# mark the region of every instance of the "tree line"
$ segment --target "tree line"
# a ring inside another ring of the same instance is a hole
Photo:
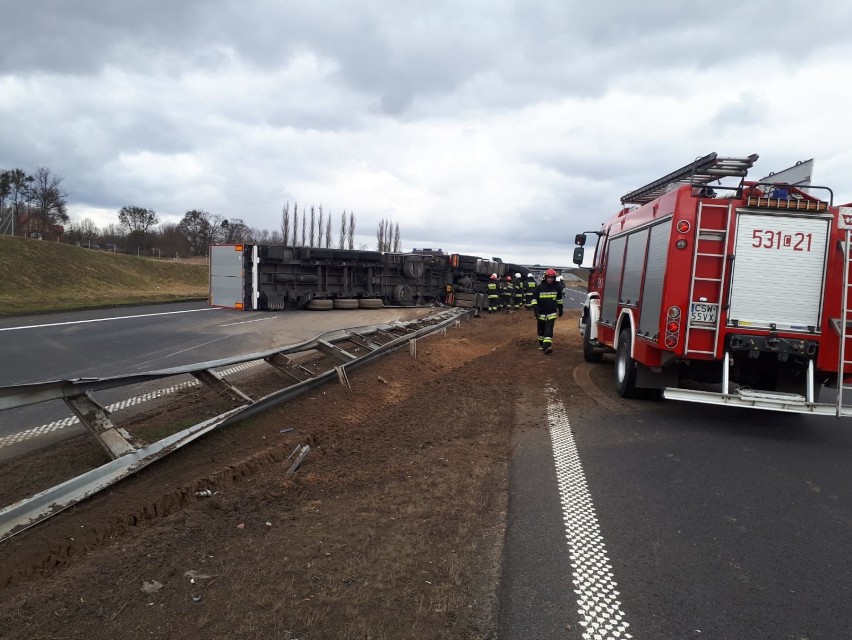
[[[52,228],[68,222],[67,203],[66,199],[68,195],[62,186],[63,178],[45,167],[39,167],[34,174],[30,174],[19,168],[8,170],[0,170],[0,233],[9,234],[38,234],[39,237]],[[23,224],[23,229],[19,231],[18,226]]]
[[[342,211],[336,237],[334,233],[332,212],[324,212],[322,205],[299,208],[298,203],[284,203],[279,229],[270,230],[250,227],[240,218],[229,218],[199,209],[188,210],[178,223],[161,222],[155,210],[135,205],[122,206],[117,213],[117,222],[100,227],[89,217],[71,222],[67,212],[67,194],[62,187],[63,178],[41,166],[33,176],[20,169],[0,170],[0,233],[50,239],[90,247],[130,253],[165,256],[206,256],[210,244],[232,244],[247,243],[346,249],[355,249],[356,218],[354,212]],[[389,219],[382,219],[377,228],[377,250],[398,252],[402,249],[399,224]],[[358,249],[367,249],[362,243]]]

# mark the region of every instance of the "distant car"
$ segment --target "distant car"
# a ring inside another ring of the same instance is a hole
[[[92,243],[94,244],[86,245],[89,249],[98,250],[100,249],[100,245],[96,244]]]

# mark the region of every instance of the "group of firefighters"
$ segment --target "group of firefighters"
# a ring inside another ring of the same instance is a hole
[[[509,313],[516,310],[531,309],[536,317],[539,349],[548,355],[552,353],[553,331],[556,319],[563,316],[564,284],[553,268],[546,270],[541,282],[537,283],[531,272],[524,279],[521,273],[514,273],[514,281],[510,274],[500,279],[496,273],[491,274],[487,287],[487,310],[490,315],[503,311]]]

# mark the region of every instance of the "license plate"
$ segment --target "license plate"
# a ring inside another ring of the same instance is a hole
[[[718,305],[717,303],[711,303],[695,302],[691,304],[690,315],[690,321],[695,322],[715,323],[717,321]]]

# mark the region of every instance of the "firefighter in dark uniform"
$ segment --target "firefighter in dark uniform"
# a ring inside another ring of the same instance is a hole
[[[524,292],[525,283],[521,276],[521,273],[515,273],[514,280],[514,293],[515,307],[522,310],[525,306],[525,290]]]
[[[502,308],[505,308],[507,313],[511,312],[514,308],[514,286],[510,275],[506,275],[503,282],[502,297]]]
[[[546,354],[552,353],[553,332],[556,318],[563,315],[563,288],[560,283],[556,282],[556,272],[552,268],[546,270],[542,281],[535,290],[532,302],[532,307],[537,319],[537,324],[539,348]]]
[[[491,274],[489,281],[486,287],[486,293],[488,301],[488,313],[493,314],[497,312],[499,301],[498,279],[496,274]]]
[[[524,282],[524,288],[525,302],[527,307],[530,307],[532,305],[532,301],[535,291],[537,284],[533,275],[530,271],[528,273]]]

